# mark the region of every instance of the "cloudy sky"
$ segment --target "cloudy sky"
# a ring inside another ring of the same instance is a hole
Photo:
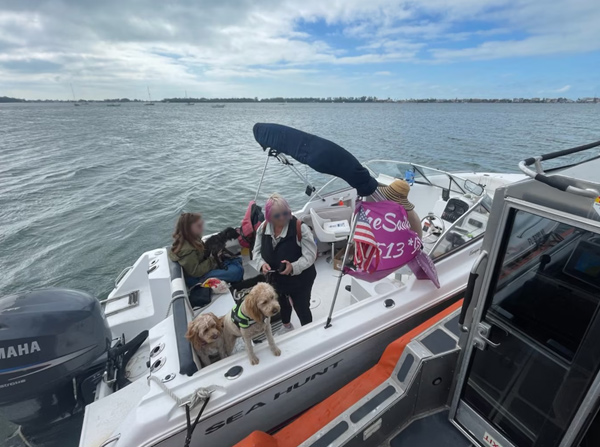
[[[30,99],[71,98],[70,83],[79,97],[98,99],[120,97],[145,98],[148,85],[156,98],[183,96],[185,89],[192,97],[271,96],[371,96],[399,98],[452,97],[509,97],[564,96],[573,98],[600,95],[600,0],[201,0],[0,0],[0,94]]]

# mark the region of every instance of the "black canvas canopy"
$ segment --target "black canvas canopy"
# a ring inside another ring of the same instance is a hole
[[[377,189],[377,182],[352,154],[340,146],[328,140],[284,125],[269,123],[256,123],[253,130],[256,141],[261,145],[264,150],[269,149],[276,155],[280,153],[290,156],[297,161],[308,166],[321,173],[335,176],[344,180],[351,186],[357,189],[358,195],[364,197],[372,194]]]

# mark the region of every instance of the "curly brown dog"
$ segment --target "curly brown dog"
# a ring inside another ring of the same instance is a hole
[[[223,332],[224,325],[223,322],[223,317],[219,318],[213,313],[199,314],[193,321],[188,324],[188,328],[185,337],[189,340],[200,359],[203,366],[207,366],[211,364],[210,355],[218,354],[221,360],[229,355],[225,347]]]
[[[265,283],[257,283],[245,296],[242,301],[235,306],[229,316],[225,316],[224,327],[224,335],[227,352],[231,352],[238,336],[243,338],[249,359],[252,365],[258,364],[259,360],[253,351],[252,339],[260,334],[265,333],[267,341],[272,352],[275,356],[279,356],[281,352],[274,342],[271,326],[271,317],[277,314],[280,310],[277,294],[273,287],[269,284]]]

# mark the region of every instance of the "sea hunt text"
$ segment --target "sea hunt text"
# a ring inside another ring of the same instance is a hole
[[[295,390],[323,375],[336,368],[343,359],[340,359],[321,370],[305,377],[305,379],[297,382],[287,387],[276,392],[271,400],[275,401],[291,393]],[[230,416],[226,419],[218,422],[209,427],[205,431],[205,435],[209,435],[230,424],[246,416],[254,411],[267,405],[267,402],[257,402],[248,409],[240,411]]]

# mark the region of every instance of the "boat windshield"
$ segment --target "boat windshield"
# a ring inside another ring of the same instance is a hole
[[[321,188],[311,195],[309,202],[322,199],[322,197],[351,189],[352,189],[350,185],[344,180],[340,178],[336,177],[329,176],[325,178],[329,179]]]
[[[491,209],[492,200],[487,194],[483,194],[476,203],[469,208],[469,210],[447,228],[434,245],[429,253],[431,258],[435,259],[452,252],[464,245],[483,237],[486,229]]]
[[[373,174],[376,179],[395,178],[406,179],[407,181],[447,189],[454,192],[466,194],[464,187],[465,179],[448,172],[412,163],[389,160],[372,160],[363,164]]]

